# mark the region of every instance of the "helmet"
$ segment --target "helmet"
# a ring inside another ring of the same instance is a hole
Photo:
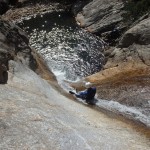
[[[86,82],[85,85],[86,88],[88,88],[92,86],[93,85],[89,82]]]

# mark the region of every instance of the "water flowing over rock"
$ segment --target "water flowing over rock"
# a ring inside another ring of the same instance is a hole
[[[142,109],[143,113],[147,114],[149,117],[150,113],[149,111],[150,105],[149,101],[150,93],[150,86],[149,88],[150,82],[150,39],[149,34],[150,28],[149,21],[150,23],[150,18],[147,18],[131,28],[122,36],[122,40],[120,42],[119,46],[110,50],[110,55],[108,56],[108,60],[105,66],[104,67],[104,71],[101,72],[94,75],[90,77],[87,77],[87,79],[96,84],[100,85],[98,89],[99,97],[103,99],[108,99],[108,100],[112,99],[126,105],[130,106],[134,106],[139,108]]]
[[[124,122],[115,118],[112,112],[109,117],[106,115],[98,111],[93,109],[86,104],[81,105],[80,103],[71,100],[63,96],[50,85],[52,78],[50,78],[48,69],[41,57],[36,52],[36,50],[32,49],[28,46],[29,41],[28,38],[24,32],[14,24],[0,20],[0,82],[4,82],[6,78],[2,77],[7,77],[7,84],[0,84],[0,149],[43,149],[47,150],[52,149],[60,149],[64,150],[69,149],[85,149],[118,150],[122,149],[123,150],[129,149],[136,150],[146,150],[150,148],[149,141],[150,134],[149,130],[144,130],[143,128],[139,128],[135,125],[131,127],[132,124],[126,120],[127,123]],[[95,74],[96,79],[88,77],[90,81],[96,81],[96,84],[100,83],[97,87],[99,94],[101,89],[104,90],[108,89],[109,85],[114,83],[114,81],[120,81],[118,75],[122,71],[123,76],[126,69],[128,71],[129,66],[124,68],[125,64],[123,63],[126,57],[121,54],[128,55],[124,48],[117,48],[112,52],[111,57],[116,60],[111,64],[107,64],[108,70],[107,69],[101,74]],[[127,115],[130,109],[116,102],[110,101],[109,106],[106,101],[100,99],[100,105],[106,107],[110,110],[112,105],[116,104],[115,107],[121,108],[122,113],[125,109]],[[36,5],[33,9],[29,9],[30,12],[25,11],[25,16],[29,17],[32,13],[36,12],[40,9],[39,13],[47,11],[49,6],[44,10],[45,6],[41,5]],[[16,19],[20,19],[21,14],[24,10],[28,10],[28,8],[20,10],[16,8],[15,14],[11,15],[10,10],[7,15],[2,18],[13,20],[16,16]],[[149,107],[149,105],[145,99],[147,99],[149,93],[147,88],[140,87],[139,90],[134,92],[138,93],[142,92],[145,97],[143,105],[146,111]],[[146,71],[148,62],[146,61],[144,64],[142,61],[140,67],[144,69],[138,74],[143,75],[147,73]],[[142,120],[149,124],[149,118],[145,115],[139,112],[140,116],[136,115],[136,119],[143,116]],[[107,87],[105,88],[98,80],[101,76],[104,80],[103,81]],[[132,50],[131,57],[134,54],[136,45],[131,45]],[[137,75],[136,72],[139,68],[138,67],[131,72],[132,76]],[[129,95],[130,91],[122,92],[123,96]],[[45,79],[43,79],[34,72],[35,69]],[[112,96],[114,93],[114,85],[110,89]],[[112,67],[114,63],[118,63],[119,67]],[[143,51],[139,52],[139,56],[144,57],[142,53]],[[132,61],[130,68],[133,68],[134,61]],[[106,93],[105,97],[110,96],[110,93]],[[131,109],[132,113],[138,109]],[[145,84],[149,85],[149,82],[145,82],[142,80]],[[141,82],[141,77],[136,79]],[[127,60],[133,60],[130,56]],[[120,85],[116,83],[116,87],[120,87]],[[147,45],[142,45],[145,49]],[[117,57],[121,55],[121,60]],[[7,70],[8,78],[5,74]],[[59,45],[60,50],[62,45]],[[135,57],[138,57],[137,52]],[[112,79],[112,76],[117,78]],[[104,96],[104,91],[101,95]],[[140,101],[138,106],[141,106]],[[117,60],[121,61],[121,64]],[[128,81],[131,78],[127,78]]]
[[[58,92],[51,87],[46,81],[42,79],[30,69],[19,62],[17,62],[10,60],[9,65],[14,69],[9,71],[9,77],[8,84],[4,85],[0,85],[0,132],[0,149],[42,149],[49,150],[50,148],[55,149],[60,149],[64,150],[69,149],[107,149],[110,147],[115,150],[118,149],[126,150],[129,147],[134,150],[141,149],[148,149],[149,145],[149,140],[139,132],[133,129],[127,124],[114,118],[109,117],[103,114],[88,107],[82,105],[63,96]]]

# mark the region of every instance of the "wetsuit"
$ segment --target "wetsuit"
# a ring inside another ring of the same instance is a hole
[[[79,92],[79,93],[76,94],[75,93],[76,97],[86,100],[86,102],[91,102],[93,100],[96,93],[96,88],[95,87],[91,87],[87,89],[87,90]]]

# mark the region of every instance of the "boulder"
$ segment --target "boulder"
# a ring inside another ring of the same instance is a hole
[[[24,32],[18,27],[12,23],[7,22],[2,20],[0,20],[0,63],[5,65],[8,69],[8,61],[12,59],[18,61],[22,62],[23,64],[28,66],[34,70],[36,67],[36,63],[31,53],[31,49],[28,44],[29,44],[29,41],[27,36],[25,32]]]
[[[76,17],[77,22],[79,22],[81,27],[83,27],[90,31],[90,32],[95,33],[101,34],[101,33],[113,30],[116,27],[120,26],[121,29],[123,19],[122,16],[122,14],[125,12],[121,9],[125,6],[124,5],[122,1],[114,0],[94,0],[92,1],[91,1],[86,5],[83,7],[82,11],[79,12]]]
[[[85,89],[84,84],[85,82],[89,82],[93,85],[97,87],[97,97],[100,101],[99,102],[101,103],[101,100],[107,100],[111,102],[119,105],[120,104],[140,109],[144,114],[149,115],[149,111],[150,85],[150,45],[138,45],[134,44],[127,48],[111,48],[108,53],[110,53],[106,65],[104,66],[104,70],[101,71],[97,73],[87,77],[83,80],[80,81],[76,83],[71,84],[77,91]]]
[[[123,35],[118,47],[114,48],[114,50],[106,57],[109,57],[107,62],[104,68],[106,69],[118,66],[119,65],[122,63],[129,63],[131,60],[134,61],[136,66],[140,65],[138,64],[143,64],[147,66],[150,66],[150,17],[140,22],[127,31],[126,31],[124,35]]]
[[[150,45],[140,45],[134,44],[129,47],[127,48],[115,48],[109,56],[108,60],[104,67],[104,69],[108,69],[110,68],[119,66],[119,65],[124,63],[125,64],[130,63],[130,61],[133,61],[134,62],[134,66],[137,66],[141,64],[148,66],[150,66]]]
[[[123,48],[124,47],[128,47],[134,43],[142,45],[146,45],[150,44],[150,17],[148,18],[143,20],[139,23],[127,31],[123,36],[119,44],[119,47]]]
[[[105,55],[107,55],[107,61],[104,67],[104,70],[100,71],[100,72],[88,77],[86,77],[86,80],[92,83],[97,86],[97,89],[98,97],[102,99],[110,100],[114,100],[125,105],[137,107],[141,107],[145,114],[146,112],[147,114],[146,108],[149,107],[150,89],[150,18],[147,18],[137,24],[127,31],[126,31],[124,35],[123,35],[118,47],[111,48],[107,50],[106,49]]]
[[[0,83],[7,83],[8,77],[7,70],[13,74],[14,72],[14,70],[10,64],[10,60],[12,60],[15,62],[19,63],[27,68],[29,68],[36,72],[36,73],[41,75],[41,77],[47,80],[51,80],[52,81],[56,80],[55,76],[53,74],[45,63],[43,59],[40,55],[36,53],[36,50],[35,50],[29,46],[29,40],[27,35],[24,31],[14,24],[3,20],[0,20]]]

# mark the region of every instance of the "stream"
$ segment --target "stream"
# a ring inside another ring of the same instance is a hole
[[[25,20],[17,25],[25,30],[28,34],[30,38],[30,45],[36,49],[39,54],[41,54],[50,69],[55,75],[60,86],[67,91],[71,88],[63,82],[65,80],[74,82],[87,76],[98,72],[102,69],[104,62],[104,57],[103,52],[105,47],[105,43],[98,37],[78,27],[73,17],[67,12],[62,12],[56,12],[48,14],[33,16],[32,18]],[[96,106],[127,117],[141,122],[150,127],[150,118],[141,112],[143,111],[138,108],[130,107],[126,106],[114,101],[98,100],[98,101]]]
[[[97,37],[82,29],[77,26],[74,19],[68,12],[64,12],[58,13],[52,13],[43,15],[39,15],[28,20],[24,20],[20,25],[28,34],[30,38],[30,45],[36,49],[43,57],[48,65],[59,81],[64,80],[75,81],[84,77],[95,73],[101,70],[104,62],[104,57],[103,52],[104,46],[104,42]]]

